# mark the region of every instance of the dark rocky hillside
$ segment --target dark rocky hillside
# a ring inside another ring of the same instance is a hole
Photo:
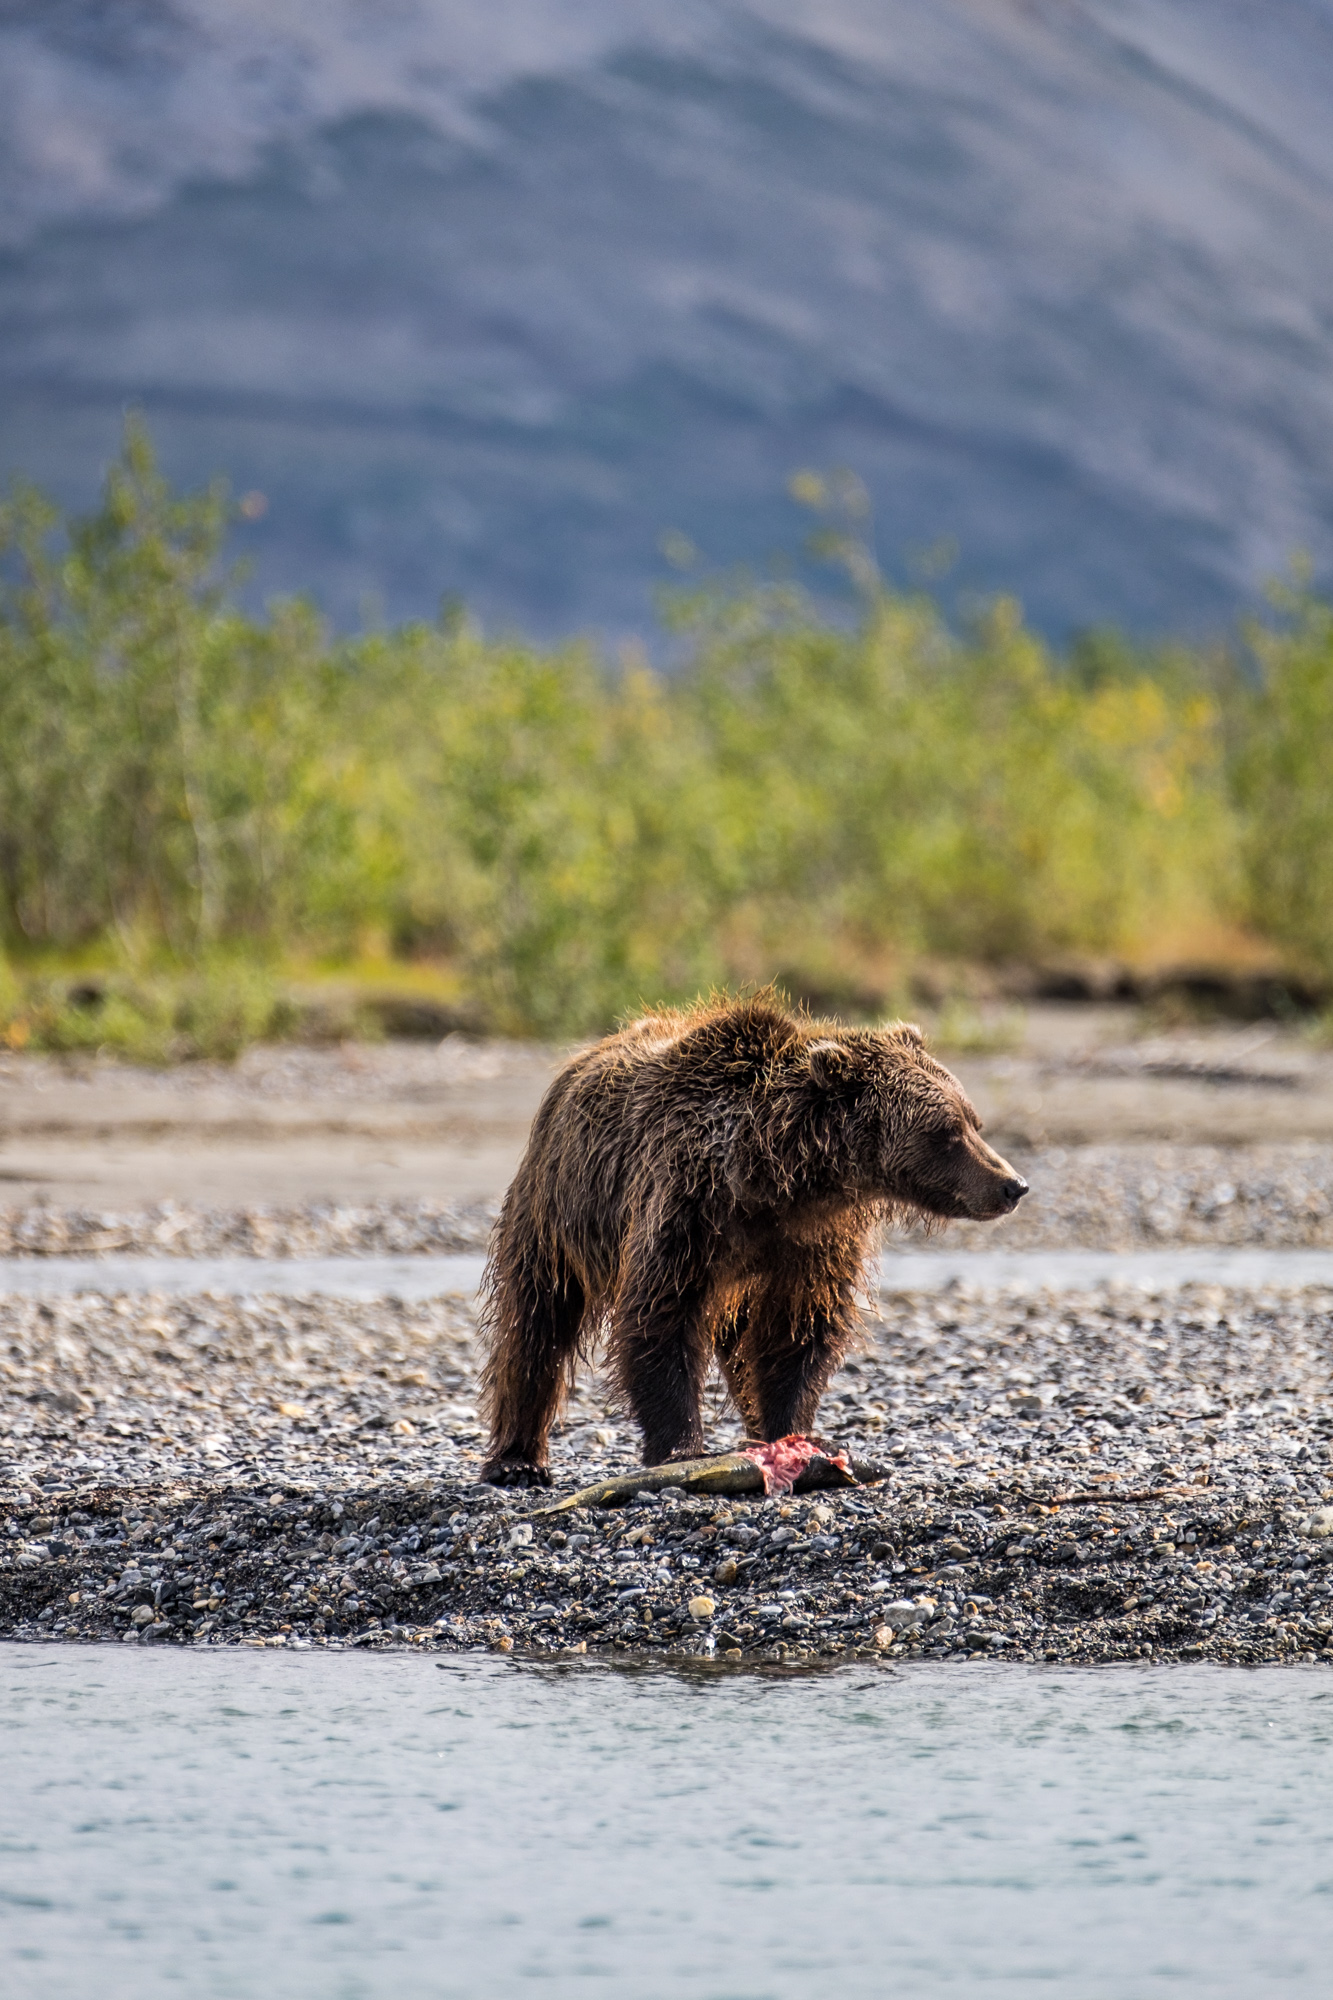
[[[199,0],[6,0],[0,22],[0,468],[25,470],[69,501],[90,498],[128,402],[146,407],[173,476],[198,480],[221,468],[269,505],[242,533],[258,593],[309,588],[345,622],[375,597],[389,617],[433,611],[443,591],[534,632],[646,626],[668,529],[724,564],[799,546],[806,520],[783,493],[795,467],[851,465],[874,492],[880,557],[893,576],[943,536],[960,547],[948,591],[1015,589],[1052,634],[1108,618],[1141,629],[1204,629],[1224,620],[1300,547],[1327,568],[1333,506],[1333,9],[1320,0],[748,0],[649,8],[639,0],[518,0],[498,10],[434,0],[388,9],[348,0],[278,0],[261,10]]]

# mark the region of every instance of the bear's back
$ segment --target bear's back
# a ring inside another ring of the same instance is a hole
[[[771,1075],[782,1056],[804,1037],[805,1027],[768,1000],[704,1004],[690,1009],[660,1010],[644,1016],[573,1057],[566,1074],[604,1093],[631,1086],[636,1097],[646,1092],[693,1097],[703,1090],[730,1096],[739,1090],[745,1095]]]

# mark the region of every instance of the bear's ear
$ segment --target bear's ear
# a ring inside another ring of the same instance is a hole
[[[854,1045],[829,1038],[810,1043],[806,1050],[807,1063],[812,1080],[822,1089],[844,1088],[864,1078],[865,1069],[865,1052]]]

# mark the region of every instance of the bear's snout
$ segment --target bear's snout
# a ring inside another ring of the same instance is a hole
[[[967,1145],[968,1165],[961,1179],[959,1190],[965,1207],[975,1220],[994,1220],[1010,1214],[1029,1191],[1029,1184],[1005,1159],[988,1146],[974,1130]]]
[[[997,1219],[1013,1212],[1023,1197],[1030,1191],[1028,1183],[1015,1174],[999,1179],[991,1179],[986,1187],[971,1192],[971,1199],[968,1204],[973,1219],[981,1220]]]

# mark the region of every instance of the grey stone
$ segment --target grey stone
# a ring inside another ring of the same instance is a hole
[[[896,1633],[923,1623],[924,1614],[916,1604],[908,1600],[900,1599],[879,1605],[878,1613],[883,1623]]]

